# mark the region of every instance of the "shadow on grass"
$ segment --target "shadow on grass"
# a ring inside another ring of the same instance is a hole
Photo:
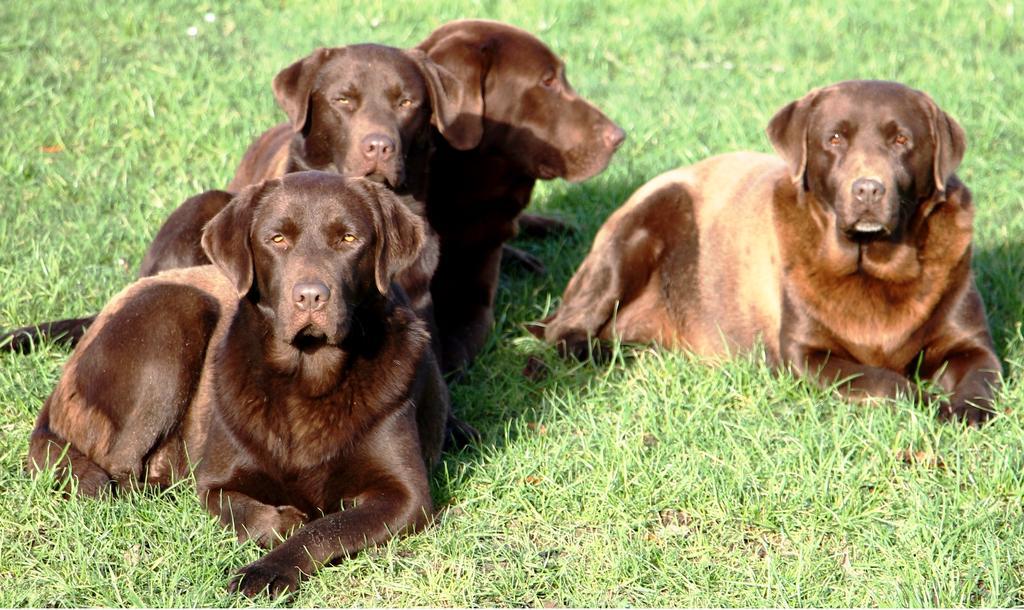
[[[1024,243],[1012,241],[1000,243],[988,244],[982,247],[975,246],[973,266],[979,290],[985,304],[996,350],[1006,367],[1006,374],[1010,373],[1008,357],[1022,348],[1020,323],[1024,315],[1024,267],[1021,263],[1024,259]]]

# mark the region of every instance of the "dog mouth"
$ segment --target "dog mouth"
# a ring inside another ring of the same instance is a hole
[[[304,352],[310,352],[315,351],[325,346],[328,342],[326,334],[323,329],[316,325],[311,323],[301,328],[292,339],[291,344],[297,349]]]
[[[370,181],[387,186],[396,186],[391,184],[389,178],[384,174],[378,171],[375,171],[371,173],[364,176],[364,178]]]
[[[887,226],[877,221],[869,220],[860,220],[855,223],[844,231],[845,235],[852,241],[860,243],[867,243],[883,239],[888,238],[891,232]]]
[[[382,185],[394,190],[403,186],[404,180],[404,171],[400,168],[389,167],[374,163],[361,167],[344,167],[341,174],[347,177],[362,178]]]

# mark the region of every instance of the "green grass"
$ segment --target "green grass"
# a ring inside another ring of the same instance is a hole
[[[606,173],[579,186],[556,181],[538,186],[533,207],[577,223],[579,237],[519,244],[547,261],[551,275],[540,279],[514,273],[504,276],[493,342],[453,393],[460,409],[485,435],[480,447],[447,457],[433,477],[435,500],[447,509],[434,527],[331,567],[304,582],[294,603],[302,606],[397,605],[1003,606],[1024,604],[1024,420],[1021,415],[1024,305],[1024,165],[1024,7],[1018,2],[636,2],[589,3],[548,0],[396,3],[373,1],[246,4],[220,3],[0,2],[0,284],[0,327],[93,312],[132,278],[145,247],[164,217],[189,194],[226,184],[251,138],[282,119],[268,87],[275,72],[318,46],[370,41],[410,47],[447,19],[474,15],[509,21],[538,34],[566,59],[570,80],[631,134]],[[811,88],[850,78],[896,79],[929,92],[967,131],[970,146],[959,174],[974,191],[977,207],[974,266],[1007,377],[997,403],[1004,414],[979,431],[937,423],[931,413],[905,402],[853,406],[786,376],[774,377],[754,355],[717,366],[683,355],[636,348],[602,368],[563,362],[519,326],[551,309],[602,221],[634,188],[664,170],[732,149],[769,150],[763,128],[775,110]],[[253,545],[240,545],[199,508],[191,485],[109,501],[61,500],[48,479],[30,480],[20,469],[35,415],[57,378],[67,352],[45,345],[29,357],[0,355],[0,606],[245,605],[224,590],[230,572],[261,554]],[[519,373],[530,355],[551,365],[547,379],[531,383]]]

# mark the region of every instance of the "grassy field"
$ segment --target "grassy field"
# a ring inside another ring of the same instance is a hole
[[[251,138],[282,119],[268,87],[275,72],[316,47],[370,41],[410,47],[449,18],[476,16],[505,20],[538,34],[566,59],[570,81],[626,129],[630,137],[606,172],[583,184],[545,183],[536,190],[533,207],[577,223],[579,236],[540,242],[518,242],[550,265],[544,279],[514,273],[504,276],[492,344],[453,392],[462,414],[484,433],[481,445],[447,457],[433,476],[435,501],[446,510],[433,528],[325,569],[305,582],[292,603],[304,606],[395,605],[1003,606],[1024,604],[1024,416],[1021,412],[1024,298],[1024,6],[1015,0],[944,2],[580,2],[547,0],[395,3],[383,1],[230,3],[55,2],[0,2],[0,278],[0,327],[93,312],[131,279],[148,241],[167,214],[189,194],[226,184]],[[520,328],[552,308],[602,220],[636,187],[662,171],[727,150],[769,150],[763,128],[775,110],[811,88],[850,78],[896,79],[929,92],[967,131],[970,146],[959,174],[976,194],[975,268],[1007,377],[997,405],[1005,413],[980,430],[940,424],[923,408],[900,402],[855,407],[767,369],[755,355],[716,367],[684,355],[632,348],[607,367],[566,363]],[[58,377],[67,352],[47,344],[27,358],[0,354],[0,606],[217,606],[249,604],[224,590],[230,572],[261,554],[253,545],[240,545],[201,510],[191,485],[109,501],[61,500],[48,480],[30,480],[20,469],[34,417]],[[547,379],[527,382],[520,372],[531,355],[551,365]]]

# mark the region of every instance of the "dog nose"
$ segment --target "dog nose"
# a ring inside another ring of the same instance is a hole
[[[868,178],[859,178],[852,183],[852,194],[855,200],[863,204],[872,205],[878,203],[885,193],[885,188],[883,184],[877,180]]]
[[[299,310],[304,311],[317,311],[323,308],[326,304],[330,297],[330,289],[321,282],[318,281],[314,282],[306,282],[298,283],[293,287],[292,294],[295,303]]]
[[[370,134],[363,138],[361,145],[362,151],[365,157],[369,160],[388,161],[393,155],[396,147],[394,141],[388,136],[381,134]]]
[[[606,127],[602,135],[605,144],[608,148],[613,149],[617,148],[626,138],[626,132],[621,128],[613,124]]]

